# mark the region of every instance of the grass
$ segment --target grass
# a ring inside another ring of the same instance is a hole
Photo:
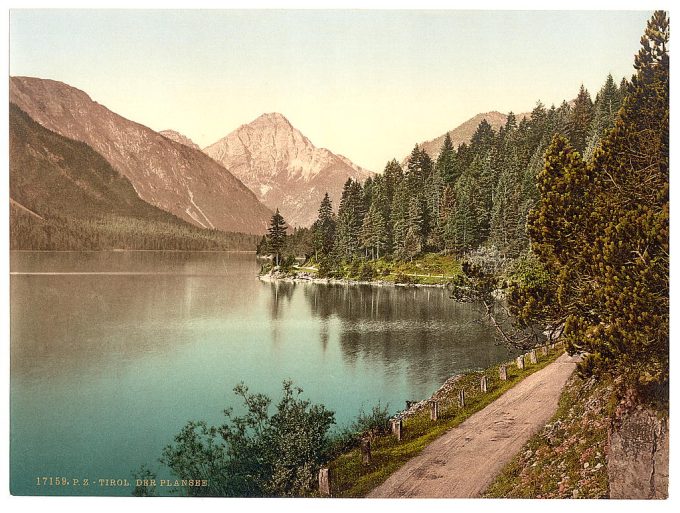
[[[329,465],[332,477],[333,497],[362,497],[384,481],[403,464],[420,453],[427,445],[449,430],[459,425],[471,415],[487,406],[527,376],[543,368],[557,358],[563,352],[560,346],[545,356],[538,355],[538,362],[532,365],[527,357],[525,370],[519,370],[514,363],[507,365],[508,381],[501,381],[497,365],[482,371],[472,372],[462,375],[448,391],[437,397],[439,401],[439,419],[435,421],[430,420],[429,408],[424,408],[403,420],[402,441],[397,441],[393,435],[374,436],[371,445],[372,460],[370,464],[363,464],[360,448],[353,449],[335,458]],[[465,390],[465,408],[458,407],[458,392],[461,389]],[[480,379],[484,374],[487,378],[487,394],[480,391]]]
[[[596,383],[594,379],[585,380],[575,373],[568,382],[560,398],[557,412],[543,430],[531,438],[514,458],[501,472],[482,496],[490,498],[608,498],[608,481],[606,461],[607,445],[607,427],[611,413],[612,387],[607,383]]]
[[[460,261],[451,255],[443,255],[435,253],[426,253],[410,261],[387,260],[383,258],[375,260],[366,260],[367,264],[371,266],[374,271],[373,281],[382,281],[394,283],[421,284],[446,284],[461,273]],[[336,270],[338,276],[346,279],[361,280],[360,264],[344,263]],[[312,260],[300,266],[299,270],[311,274],[316,274],[318,265]]]

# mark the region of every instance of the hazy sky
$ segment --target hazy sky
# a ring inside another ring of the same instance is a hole
[[[509,11],[289,11],[13,10],[10,14],[10,73],[59,80],[86,91],[95,101],[128,118],[158,130],[177,129],[204,148],[264,112],[281,112],[316,145],[326,147],[370,169],[381,170],[389,159],[406,156],[416,142],[434,138],[481,111],[530,111],[539,99],[547,105],[575,97],[582,82],[594,96],[609,72],[618,80],[633,73],[632,63],[650,11]]]

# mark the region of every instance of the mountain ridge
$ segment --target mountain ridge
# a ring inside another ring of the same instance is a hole
[[[140,199],[130,181],[116,170],[98,153],[85,143],[67,138],[40,125],[13,103],[9,104],[9,167],[10,245],[11,249],[54,250],[150,249],[246,249],[258,236],[226,233],[202,229]]]
[[[189,147],[200,151],[201,149],[193,140],[181,133],[175,130],[170,129],[166,129],[158,132],[158,133],[171,140]]]
[[[454,128],[435,138],[422,142],[418,144],[420,148],[425,150],[432,159],[437,159],[444,141],[447,134],[451,137],[454,149],[461,144],[469,144],[471,139],[480,123],[485,119],[491,126],[496,131],[506,123],[508,115],[497,111],[490,111],[483,113],[479,113],[460,124]],[[514,114],[519,122],[524,117],[530,118],[531,113]],[[408,160],[407,156],[404,161]]]
[[[42,126],[65,137],[86,143],[105,158],[109,164],[129,180],[140,198],[197,226],[244,233],[264,233],[271,213],[242,182],[227,170],[200,151],[172,140],[135,121],[128,120],[95,101],[86,92],[59,81],[29,77],[10,77],[10,100]]]

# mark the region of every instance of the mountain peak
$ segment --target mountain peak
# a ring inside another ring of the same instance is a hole
[[[335,154],[324,148],[318,148],[281,114],[275,112],[264,114],[204,149],[205,153],[223,165],[248,186],[264,204],[273,209],[278,208],[290,226],[310,226],[316,218],[318,206],[327,191],[334,202],[339,203],[343,185],[349,177],[362,180],[373,174],[355,165],[345,157]]]
[[[179,143],[194,149],[200,150],[200,147],[196,144],[189,138],[182,134],[172,129],[168,129],[158,132],[162,135],[171,140]]]
[[[264,113],[257,119],[263,118],[276,121],[283,121],[288,123],[289,122],[286,117],[282,114],[277,112],[272,112],[270,113]]]
[[[293,128],[291,124],[287,118],[283,114],[276,112],[270,113],[264,113],[259,116],[251,122],[242,126],[263,125],[270,125],[275,126],[286,125],[292,129]]]

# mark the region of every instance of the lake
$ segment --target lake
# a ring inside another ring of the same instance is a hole
[[[144,464],[158,472],[158,478],[172,477],[158,462],[162,450],[188,421],[202,419],[220,425],[225,407],[239,405],[231,389],[242,381],[253,391],[268,394],[277,402],[283,380],[289,378],[305,390],[303,396],[336,412],[337,425],[348,425],[362,408],[369,411],[378,401],[396,413],[407,401],[428,398],[450,375],[507,360],[514,355],[494,342],[493,328],[482,321],[478,306],[453,302],[444,289],[276,283],[258,281],[259,264],[251,253],[137,252],[11,252],[11,307],[10,483],[12,493],[22,495],[129,495],[133,488],[97,486],[82,487],[38,485],[39,478],[98,479],[131,479],[132,472]]]

